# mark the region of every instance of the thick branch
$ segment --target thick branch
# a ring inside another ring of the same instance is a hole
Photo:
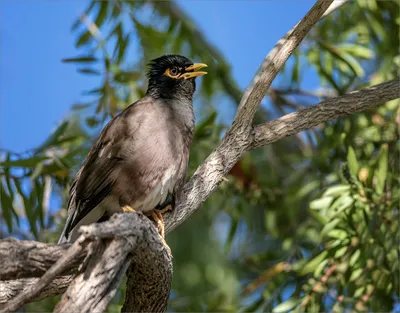
[[[8,240],[0,241],[0,246],[4,247],[12,241],[15,251],[25,251],[29,248],[33,259],[41,265],[41,270],[45,270],[55,261],[56,263],[39,279],[24,279],[13,281],[3,281],[0,285],[0,295],[8,298],[17,292],[19,294],[7,303],[1,312],[12,312],[19,308],[26,303],[53,293],[48,289],[51,284],[60,292],[64,291],[66,281],[70,280],[70,276],[56,278],[73,264],[81,264],[80,271],[67,290],[56,309],[57,312],[97,312],[104,311],[107,305],[115,293],[125,272],[133,259],[131,273],[139,273],[139,277],[128,277],[128,285],[137,280],[141,282],[127,292],[125,307],[127,312],[140,311],[162,312],[166,309],[172,278],[172,258],[170,252],[162,242],[154,226],[149,219],[141,214],[116,214],[107,222],[89,225],[81,228],[83,233],[75,243],[65,251],[66,247],[41,244],[35,245],[31,242],[21,242],[17,240]],[[15,275],[26,276],[38,275],[38,271],[34,272],[23,270]],[[53,249],[47,257],[43,253],[44,249]],[[146,282],[142,282],[141,273],[145,274]],[[29,282],[32,286],[23,286],[23,282]],[[13,259],[6,256],[7,262]],[[26,265],[33,264],[30,259]],[[11,274],[7,271],[8,279]]]
[[[18,295],[18,294],[27,292],[30,289],[35,287],[39,280],[39,278],[19,278],[21,279],[0,281],[0,309],[2,308],[1,304],[7,302]],[[75,276],[69,275],[65,276],[61,276],[56,278],[37,295],[29,301],[36,301],[63,293],[67,289],[69,285]]]
[[[56,246],[49,244],[33,241],[21,241],[11,238],[11,239],[0,240],[0,281],[11,279],[35,277],[40,277],[67,251],[70,245],[62,245]],[[75,269],[80,262],[70,263],[69,268]],[[83,253],[81,257],[83,259]]]

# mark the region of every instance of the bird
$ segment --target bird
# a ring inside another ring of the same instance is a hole
[[[80,226],[106,220],[115,213],[128,212],[141,212],[155,220],[161,238],[165,236],[162,214],[167,210],[174,209],[176,200],[180,196],[186,178],[190,149],[195,127],[193,99],[196,88],[196,78],[208,73],[199,70],[208,66],[203,63],[194,63],[182,55],[164,55],[150,61],[147,72],[148,88],[144,97],[133,103],[111,119],[93,145],[71,184],[67,209],[67,219],[57,244],[74,242],[79,236],[78,230]]]

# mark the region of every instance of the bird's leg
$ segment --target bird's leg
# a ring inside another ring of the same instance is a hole
[[[165,238],[165,227],[164,220],[161,213],[158,210],[154,209],[150,211],[145,213],[147,215],[151,215],[151,216],[156,224],[157,225],[157,229],[163,244],[167,249],[169,252],[170,254],[171,252],[171,251],[169,247],[164,238]]]
[[[159,204],[156,208],[157,211],[162,214],[166,213],[168,211],[172,211],[175,206],[175,196],[171,194],[169,194],[168,200],[163,203],[164,204]]]
[[[157,208],[157,212],[161,214],[163,214],[169,211],[172,211],[173,209],[173,208],[172,204],[167,204],[167,205],[160,209]]]
[[[164,220],[162,215],[159,211],[153,210],[152,209],[151,214],[152,216],[157,225],[157,228],[162,238],[165,238],[165,225]]]
[[[128,205],[125,205],[120,208],[125,212],[136,212],[133,208]]]

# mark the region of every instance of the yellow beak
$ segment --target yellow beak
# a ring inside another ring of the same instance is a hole
[[[207,67],[207,65],[203,63],[196,63],[186,68],[185,70],[187,73],[182,74],[180,77],[184,78],[186,81],[186,79],[198,77],[204,75],[208,72],[198,71],[199,69]],[[192,71],[194,72],[191,72]]]

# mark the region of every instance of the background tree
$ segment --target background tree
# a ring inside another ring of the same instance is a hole
[[[399,103],[397,99],[374,110],[329,123],[245,155],[231,171],[229,179],[206,202],[203,209],[167,237],[174,255],[174,280],[169,309],[177,311],[287,311],[295,308],[313,312],[355,310],[389,311],[397,304],[399,291],[399,236],[398,225],[399,205],[398,145]],[[70,181],[104,123],[124,107],[143,95],[146,90],[144,68],[149,59],[168,52],[180,53],[209,64],[213,71],[200,86],[201,101],[207,103],[199,113],[190,166],[193,171],[218,143],[229,121],[217,120],[218,110],[212,106],[213,100],[222,95],[230,98],[233,104],[239,104],[242,92],[234,81],[226,60],[197,30],[190,18],[173,2],[97,2],[93,1],[73,25],[81,55],[63,61],[77,64],[80,73],[102,76],[102,84],[89,91],[81,103],[72,107],[75,113],[61,124],[40,147],[21,155],[5,151],[2,155],[1,197],[3,237],[11,235],[50,241],[56,240],[65,209],[53,214],[48,210],[49,197],[60,197],[65,204]],[[368,0],[348,3],[317,24],[289,61],[259,110],[257,120],[265,121],[334,96],[391,79],[397,75],[399,61],[398,50],[399,2]],[[309,70],[317,71],[321,87],[316,90],[304,90],[302,77]],[[142,57],[139,64],[130,64],[126,59],[127,51],[137,44],[132,36],[137,36]],[[46,300],[26,306],[28,311],[50,311],[55,300]],[[120,292],[109,307],[110,311],[119,311],[124,293]],[[156,17],[143,22],[143,11],[151,9]],[[29,222],[30,232],[21,231],[20,224]]]

